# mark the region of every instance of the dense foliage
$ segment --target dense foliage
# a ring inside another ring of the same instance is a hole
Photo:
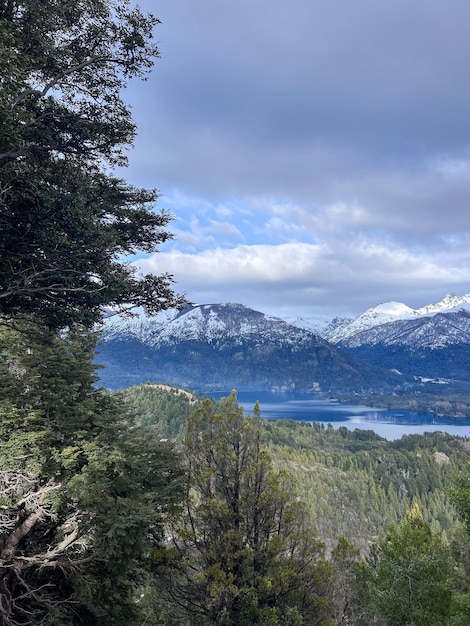
[[[407,436],[395,441],[387,441],[370,431],[339,429],[286,420],[256,422],[261,431],[262,450],[269,451],[274,467],[286,477],[292,494],[297,494],[306,505],[310,524],[316,526],[313,535],[323,538],[331,555],[329,575],[329,605],[335,624],[378,625],[397,624],[414,614],[415,623],[446,623],[453,626],[465,626],[470,600],[470,540],[464,535],[455,510],[449,499],[449,488],[456,484],[461,490],[457,492],[467,507],[469,501],[465,483],[469,446],[468,440],[441,433]],[[193,438],[188,441],[188,464],[198,463],[197,458],[226,446],[226,431],[219,425],[214,427],[215,414],[224,412],[214,402],[206,400],[187,423]],[[390,590],[385,573],[401,565],[409,566],[402,576],[414,575],[413,597],[443,594],[437,606],[426,601],[423,609],[409,607],[409,595],[398,585],[387,601],[378,602],[380,586]],[[198,546],[198,559],[190,552],[177,552],[177,563],[159,554],[157,561],[160,567],[171,562],[173,581],[183,574],[182,564],[198,563],[205,551],[221,566],[216,556],[218,543],[212,540],[210,533],[201,536],[189,534],[193,550]],[[200,599],[209,588],[206,578],[197,578],[197,573],[205,570],[200,564],[192,573],[203,590],[192,581],[179,582],[178,591]],[[201,513],[197,505],[208,500],[193,495],[203,490],[197,487],[187,502],[196,520]],[[163,412],[154,414],[152,428],[164,433],[168,423]],[[172,525],[172,536],[189,539],[182,518]],[[126,391],[135,398],[148,399],[150,390],[143,386]],[[408,535],[410,547],[414,545],[418,552],[413,564],[406,550]],[[217,509],[207,505],[205,523],[216,523],[212,516]],[[193,623],[183,611],[174,623]],[[178,396],[176,389],[169,396],[169,408]],[[434,577],[425,573],[429,558]],[[463,481],[456,483],[455,474],[460,470]],[[423,538],[420,545],[413,533]],[[210,439],[203,434],[208,427]],[[182,540],[176,546],[182,550]],[[200,608],[194,611],[200,616]]]
[[[366,594],[366,602],[385,618],[389,626],[406,626],[410,624],[417,626],[440,626],[448,623],[451,609],[451,580],[453,565],[449,547],[439,534],[432,531],[430,524],[424,521],[418,506],[414,505],[405,515],[399,525],[390,525],[385,535],[377,545],[372,553],[370,572]]]
[[[156,19],[130,7],[128,0],[0,0],[0,623],[4,626],[74,626],[313,625],[346,624],[467,626],[470,606],[470,542],[455,514],[469,527],[468,441],[440,434],[386,442],[372,433],[286,422],[262,423],[257,405],[252,416],[244,416],[234,394],[218,402],[158,386],[143,386],[115,396],[100,389],[93,364],[96,338],[91,329],[106,305],[123,310],[138,304],[151,311],[182,304],[184,299],[173,294],[171,276],[137,276],[121,256],[138,251],[151,251],[171,236],[166,229],[170,215],[152,210],[156,192],[136,189],[112,175],[112,167],[125,164],[124,150],[131,144],[135,129],[120,92],[130,78],[144,76],[159,52],[151,40]]]
[[[181,472],[175,448],[135,424],[120,400],[96,389],[92,363],[94,337],[87,332],[75,332],[59,337],[51,333],[47,344],[42,333],[35,343],[30,335],[3,329],[0,335],[0,377],[2,392],[0,407],[0,504],[0,583],[2,595],[0,618],[4,624],[126,624],[139,623],[134,598],[134,589],[145,575],[145,555],[163,539],[163,514],[178,500]]]
[[[139,251],[152,251],[171,236],[166,229],[170,214],[151,210],[158,195],[153,191],[137,189],[112,175],[107,167],[126,163],[124,151],[132,142],[136,129],[119,93],[130,78],[144,76],[159,52],[152,40],[152,28],[158,20],[130,7],[128,0],[55,0],[49,3],[30,0],[0,0],[0,315],[11,317],[34,313],[51,327],[60,328],[76,322],[89,324],[100,319],[103,305],[119,308],[140,305],[152,311],[181,304],[182,299],[172,293],[170,276],[138,276],[121,257]]]
[[[319,424],[282,420],[270,421],[262,420],[264,442],[277,467],[281,467],[295,475],[296,486],[309,506],[314,521],[323,538],[332,539],[339,535],[344,535],[364,549],[368,541],[384,532],[388,524],[400,522],[407,510],[417,503],[424,517],[437,531],[450,531],[458,521],[456,510],[450,500],[448,490],[453,485],[456,472],[463,471],[470,456],[470,443],[464,439],[438,432],[403,437],[395,441],[387,441],[372,431],[337,429]],[[189,398],[174,388],[170,393],[163,388],[150,385],[143,385],[126,390],[124,394],[139,411],[140,419],[163,437],[174,437],[183,429],[184,419],[191,410]]]
[[[150,311],[181,305],[184,299],[173,293],[171,276],[138,276],[122,257],[139,251],[152,252],[172,235],[166,229],[171,215],[153,210],[157,192],[137,189],[111,174],[113,166],[126,164],[125,151],[131,144],[136,130],[120,92],[131,77],[144,77],[159,52],[152,40],[152,27],[159,21],[130,6],[129,1],[101,0],[0,0],[0,523],[0,620],[3,625],[141,624],[144,618],[134,596],[146,578],[146,559],[152,547],[163,540],[163,520],[168,509],[179,500],[180,459],[174,448],[139,426],[120,400],[97,389],[93,363],[95,338],[89,329],[101,318],[105,305],[121,311],[139,305]]]
[[[275,471],[261,442],[262,428],[259,412],[255,406],[254,416],[245,417],[234,393],[217,403],[212,399],[204,399],[188,419],[185,426],[184,451],[188,474],[186,505],[171,525],[172,561],[165,555],[162,569],[156,556],[156,569],[164,581],[164,587],[171,599],[199,624],[242,625],[283,624],[295,626],[304,623],[320,625],[329,623],[331,582],[330,568],[323,558],[324,546],[317,538],[311,523],[306,506],[297,497],[292,477]]]
[[[131,409],[135,414],[139,424],[148,428],[161,437],[181,440],[184,422],[199,399],[191,393],[168,385],[147,384],[129,388],[121,393]]]

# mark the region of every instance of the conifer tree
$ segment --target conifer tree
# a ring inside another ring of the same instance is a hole
[[[211,399],[204,399],[199,408],[187,419],[184,444],[184,449],[188,472],[188,480],[185,509],[175,520],[172,529],[174,560],[168,564],[168,552],[160,559],[155,553],[155,571],[166,576],[163,584],[172,599],[173,615],[175,605],[181,607],[183,616],[191,616],[191,623],[229,625],[296,624],[326,624],[331,613],[329,597],[331,579],[329,566],[323,559],[324,545],[316,538],[306,506],[297,498],[292,479],[286,474],[276,472],[262,444],[262,431],[258,405],[254,410],[254,415],[245,417],[234,393],[218,403]]]
[[[70,334],[59,338],[51,332],[49,343],[32,343],[31,336],[4,329],[0,335],[0,381],[2,396],[0,404],[0,590],[0,623],[13,626],[20,624],[67,626],[73,624],[141,624],[134,596],[135,589],[145,581],[146,561],[149,551],[162,541],[165,512],[179,500],[181,473],[177,454],[171,445],[162,443],[148,431],[137,427],[120,399],[111,396],[92,386],[95,379],[91,357],[95,338],[88,332]]]
[[[453,503],[457,509],[458,513],[468,532],[470,535],[470,462],[468,462],[463,470],[454,477],[454,483],[449,492]]]
[[[138,305],[153,312],[172,306],[180,306],[184,299],[173,294],[171,276],[139,276],[122,258],[137,251],[152,252],[171,236],[166,227],[171,217],[168,212],[152,210],[158,195],[154,190],[137,189],[111,174],[113,166],[126,164],[125,150],[132,144],[136,129],[120,92],[132,77],[144,77],[159,53],[151,35],[157,19],[131,7],[129,0],[0,0],[0,316],[16,317],[33,313],[52,328],[61,328],[77,322],[89,325],[99,320],[104,306],[126,309]]]
[[[430,524],[424,520],[418,506],[414,505],[399,524],[390,526],[383,540],[379,542],[373,556],[371,567],[371,578],[368,590],[368,605],[385,619],[387,626],[442,626],[447,623],[451,608],[451,579],[453,564],[449,548],[438,534],[432,531]]]

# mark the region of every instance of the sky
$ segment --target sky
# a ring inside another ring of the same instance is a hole
[[[238,302],[269,314],[318,320],[357,315],[382,302],[399,301],[416,308],[441,300],[447,293],[470,293],[470,36],[470,3],[466,0],[140,0],[141,8],[152,11],[161,21],[154,31],[161,55],[146,82],[133,81],[122,95],[131,106],[138,133],[124,177],[134,185],[157,188],[162,194],[158,205],[175,215],[171,227],[175,237],[155,254],[135,260],[143,272],[171,272],[177,287],[194,303]]]

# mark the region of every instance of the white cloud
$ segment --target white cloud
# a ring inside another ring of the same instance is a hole
[[[379,3],[375,0],[297,0],[293,3],[270,0],[229,2],[160,0],[156,8],[151,0],[141,0],[163,20],[156,33],[163,56],[147,84],[133,84],[129,94],[139,131],[129,170],[123,174],[137,184],[158,187],[165,194],[159,203],[175,213],[175,237],[157,257],[142,262],[147,271],[170,271],[192,300],[236,300],[257,307],[329,308],[332,315],[349,310],[359,313],[383,300],[402,300],[414,308],[439,299],[449,291],[470,292],[470,129],[468,122],[470,87],[468,76],[470,4],[465,0],[422,0]],[[243,21],[243,29],[231,28]]]
[[[210,219],[210,226],[212,233],[223,236],[229,239],[243,239],[244,237],[241,231],[233,224],[229,222],[223,222]]]
[[[210,294],[211,301],[237,301],[270,313],[288,308],[312,316],[329,307],[331,317],[343,310],[358,314],[373,304],[388,300],[401,300],[416,306],[432,301],[436,288],[466,292],[470,283],[470,266],[462,266],[458,258],[448,256],[446,265],[438,265],[433,260],[403,249],[394,248],[363,238],[344,240],[334,249],[327,245],[294,244],[239,246],[227,249],[215,248],[192,254],[176,251],[155,255],[138,263],[143,272],[168,272],[174,275],[179,289],[186,291],[192,301],[203,303]],[[410,294],[415,295],[410,303]]]

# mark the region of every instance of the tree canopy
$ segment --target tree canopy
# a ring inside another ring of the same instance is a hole
[[[407,626],[411,624],[418,626],[435,626],[447,624],[451,609],[451,579],[453,564],[449,547],[438,533],[433,532],[430,525],[423,518],[418,506],[414,505],[407,513],[399,525],[390,525],[385,537],[381,540],[371,558],[372,566],[372,576],[369,587],[369,603],[385,619],[387,626]]]
[[[468,462],[463,470],[454,477],[454,483],[450,491],[449,489],[451,498],[457,510],[462,521],[465,525],[468,532],[470,535],[470,462]]]
[[[0,5],[0,315],[15,316],[33,313],[39,316],[50,326],[60,328],[75,322],[90,324],[99,319],[103,307],[107,305],[120,310],[139,305],[152,312],[182,304],[184,298],[172,293],[172,276],[138,276],[134,269],[123,261],[124,255],[154,251],[172,235],[166,230],[171,217],[167,211],[156,212],[153,208],[158,196],[157,191],[137,189],[111,174],[109,167],[126,164],[125,151],[132,143],[136,130],[128,109],[121,97],[121,90],[132,77],[144,77],[159,53],[152,39],[152,29],[159,20],[131,7],[128,0],[54,0],[48,3],[29,0],[1,0]]]
[[[276,472],[261,442],[262,429],[259,408],[255,407],[254,415],[245,417],[234,393],[218,403],[212,399],[205,399],[186,421],[184,449],[188,471],[188,489],[184,508],[175,518],[172,526],[173,560],[165,552],[162,563],[155,557],[156,570],[163,578],[165,591],[176,605],[183,609],[183,614],[201,624],[240,625],[284,624],[292,626],[302,624],[327,625],[330,614],[330,568],[323,558],[324,546],[317,538],[305,506],[296,495],[293,481],[288,474]]]
[[[124,259],[138,251],[151,252],[172,236],[167,229],[171,214],[154,210],[157,191],[138,189],[114,175],[114,167],[126,165],[125,150],[131,146],[136,129],[120,92],[131,78],[144,78],[159,53],[151,34],[158,20],[123,0],[0,0],[0,622],[5,625],[70,626],[74,624],[141,624],[144,620],[134,594],[145,583],[147,558],[152,548],[162,542],[164,514],[179,500],[181,471],[175,448],[139,427],[121,400],[97,388],[94,360],[96,337],[89,328],[100,319],[106,306],[122,311],[138,305],[150,312],[182,304],[185,298],[174,294],[172,276],[140,276]]]
[[[134,593],[145,578],[147,554],[162,541],[164,516],[171,506],[179,502],[182,485],[179,456],[171,444],[160,442],[158,436],[137,426],[133,417],[119,397],[113,397],[94,387],[96,379],[91,361],[96,337],[89,332],[76,330],[64,336],[51,335],[48,343],[9,329],[0,329],[0,384],[2,394],[0,404],[0,559],[0,623],[9,625],[38,624],[65,626],[71,624],[140,624]]]

